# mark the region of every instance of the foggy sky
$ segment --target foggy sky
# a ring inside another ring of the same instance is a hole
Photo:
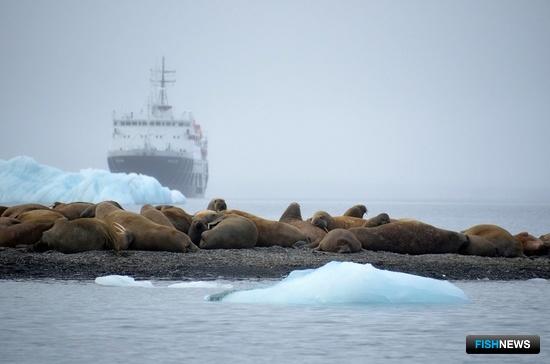
[[[149,70],[165,55],[168,67],[176,69],[177,83],[168,89],[168,97],[178,113],[190,109],[209,136],[210,183],[206,195],[251,198],[310,198],[405,199],[411,200],[430,199],[521,201],[550,202],[550,1],[235,1],[0,1],[0,159],[23,155],[63,169],[107,168],[106,157],[112,133],[112,110],[121,113],[145,109],[149,90]]]

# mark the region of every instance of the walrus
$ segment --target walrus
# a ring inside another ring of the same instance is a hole
[[[80,218],[72,220],[60,220],[56,221],[52,228],[43,233],[40,242],[36,243],[34,247],[36,251],[47,250],[54,250],[69,254],[93,250],[99,250],[112,249],[117,251],[130,245],[131,235],[121,226],[116,223],[110,226],[98,218]]]
[[[358,252],[362,250],[362,244],[353,233],[345,229],[338,228],[332,230],[328,232],[324,238],[320,241],[318,245],[317,250],[330,252],[343,253],[353,253]]]
[[[199,244],[200,249],[240,249],[253,248],[256,244],[258,237],[258,231],[255,224],[247,218],[237,215],[229,214],[220,216],[218,219],[209,223],[205,223],[199,219],[192,222],[189,233],[192,240],[195,244]]]
[[[242,216],[250,220],[256,225],[258,232],[258,238],[256,246],[261,247],[265,247],[277,245],[284,247],[291,247],[296,243],[300,241],[310,242],[308,237],[297,228],[296,227],[283,222],[268,220],[246,212],[238,210],[225,210],[225,214],[234,214]]]
[[[4,226],[0,227],[0,247],[14,247],[18,245],[30,245],[35,243],[41,239],[43,232],[49,229],[53,226],[53,222],[34,222],[23,222],[9,226]]]
[[[50,208],[44,205],[38,204],[19,204],[21,205],[17,205],[9,207],[3,212],[1,216],[4,217],[8,217],[17,218],[18,215],[25,212],[35,210],[50,210]]]
[[[301,214],[301,208],[299,204],[293,201],[287,208],[280,217],[279,221],[285,223],[289,224],[297,228],[311,241],[310,246],[312,248],[316,247],[326,234],[326,232],[320,228],[312,224],[308,221],[304,221]]]
[[[158,224],[174,228],[174,226],[171,222],[162,212],[158,210],[150,204],[145,204],[147,205],[143,205],[140,211],[140,214],[144,216],[150,220]]]
[[[348,229],[356,227],[364,227],[362,226],[372,227],[387,223],[389,222],[389,216],[386,214],[381,214],[372,219],[367,220],[360,218],[348,216],[332,216],[328,213],[324,211],[317,211],[310,220],[312,224],[326,231],[329,231],[338,228]]]
[[[461,248],[458,254],[467,255],[471,255],[489,257],[494,257],[498,256],[498,252],[496,246],[491,242],[479,236],[473,235],[465,235],[468,239],[468,243]]]
[[[160,205],[155,208],[163,213],[177,230],[182,231],[180,232],[188,233],[193,218],[194,217],[181,208],[173,206],[167,205]]]
[[[414,255],[427,254],[459,253],[462,247],[468,243],[467,237],[463,234],[451,231],[440,229],[428,224],[423,223],[419,221],[399,221],[368,228],[362,227],[349,229],[357,238],[361,242],[363,249],[377,251],[387,251],[397,253]]]
[[[189,228],[188,235],[193,243],[197,245],[200,244],[201,235],[205,231],[210,229],[214,226],[221,221],[226,214],[213,211],[214,210],[202,210],[193,216],[193,219],[191,223]]]
[[[391,222],[391,220],[388,214],[386,213],[381,213],[376,216],[369,219],[366,219],[365,224],[364,222],[363,227],[376,227],[382,225],[387,224]]]
[[[83,218],[87,218],[96,217],[96,209],[100,204],[104,204],[107,203],[112,205],[116,207],[121,210],[123,210],[123,208],[118,202],[110,200],[106,201],[103,201],[97,204],[93,204],[87,208],[81,213],[80,217]]]
[[[224,199],[219,198],[215,198],[210,201],[207,207],[208,210],[212,210],[218,212],[224,211],[227,210],[227,205]]]
[[[55,202],[52,207],[52,209],[59,212],[64,215],[67,219],[72,220],[76,219],[81,217],[81,215],[85,210],[94,205],[93,203],[83,202],[75,202],[69,203]]]
[[[39,209],[35,210],[32,210],[21,213],[16,218],[22,222],[50,222],[54,223],[56,221],[60,219],[68,219],[64,215],[57,211],[49,209],[48,210]]]
[[[109,225],[113,225],[116,223],[124,228],[130,235],[130,243],[127,249],[136,250],[167,251],[176,252],[185,252],[199,250],[186,234],[176,229],[158,224],[139,214],[123,210],[108,202],[104,202],[97,205],[95,211],[96,217],[102,220]]]
[[[469,236],[477,236],[490,242],[496,247],[498,256],[507,257],[517,257],[523,255],[523,248],[521,242],[507,231],[499,226],[488,224],[483,224],[474,226],[462,232],[463,233]],[[478,239],[478,243],[482,243],[482,240]]]
[[[365,205],[359,204],[353,206],[344,212],[343,216],[347,216],[351,217],[362,218],[367,213],[367,209]]]
[[[545,255],[549,253],[550,244],[545,244],[545,242],[539,238],[537,238],[527,232],[522,232],[514,236],[514,237],[519,240],[522,245],[524,254],[529,256],[538,255]]]

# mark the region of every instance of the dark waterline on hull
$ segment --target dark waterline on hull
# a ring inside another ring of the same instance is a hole
[[[110,171],[116,173],[138,173],[155,177],[163,186],[181,191],[186,197],[193,198],[199,198],[203,197],[208,181],[208,169],[207,165],[204,173],[199,172],[194,169],[195,161],[189,158],[166,156],[134,155],[136,156],[108,156],[108,163]]]

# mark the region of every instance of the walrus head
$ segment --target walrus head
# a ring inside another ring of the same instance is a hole
[[[391,222],[391,220],[388,214],[386,213],[380,213],[380,214],[372,218],[367,220],[363,225],[363,227],[374,227],[386,224]]]
[[[202,233],[208,229],[207,225],[204,221],[200,220],[193,220],[190,226],[189,230],[188,235],[193,243],[195,244],[199,244],[200,242]]]
[[[224,199],[219,198],[215,198],[210,201],[207,207],[208,210],[212,210],[218,212],[224,211],[227,210],[227,205]]]
[[[132,243],[134,238],[132,234],[128,231],[118,222],[114,222],[111,227],[114,233],[114,237],[113,237],[111,242],[105,247],[111,248],[117,252],[128,249],[128,248]]]
[[[301,209],[299,204],[295,202],[292,202],[282,214],[280,219],[279,220],[280,222],[293,221],[295,220],[302,221]]]
[[[315,226],[316,226],[328,232],[331,228],[332,222],[332,218],[327,212],[323,211],[319,211],[315,213],[311,219],[311,223]]]

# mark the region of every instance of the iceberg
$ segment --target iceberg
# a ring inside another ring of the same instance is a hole
[[[94,280],[96,284],[104,286],[121,287],[143,287],[152,288],[153,284],[149,281],[137,281],[133,278],[128,276],[114,275],[110,275],[106,276],[98,277]]]
[[[65,202],[83,201],[96,203],[107,200],[114,200],[122,204],[142,204],[146,203],[159,204],[181,204],[185,202],[185,198],[181,192],[163,187],[154,177],[132,173],[111,173],[105,170],[93,169],[84,169],[79,172],[66,172],[53,167],[37,163],[34,159],[24,156],[20,156],[7,160],[0,160],[0,203],[25,203],[30,202],[48,204],[58,201]]]
[[[289,304],[321,305],[352,304],[397,304],[420,303],[463,303],[469,300],[461,289],[449,282],[403,273],[378,269],[369,264],[360,264],[349,262],[339,262],[333,261],[317,269],[300,270],[291,272],[286,278],[270,287],[238,291],[230,291],[207,296],[207,300],[240,303]]]

